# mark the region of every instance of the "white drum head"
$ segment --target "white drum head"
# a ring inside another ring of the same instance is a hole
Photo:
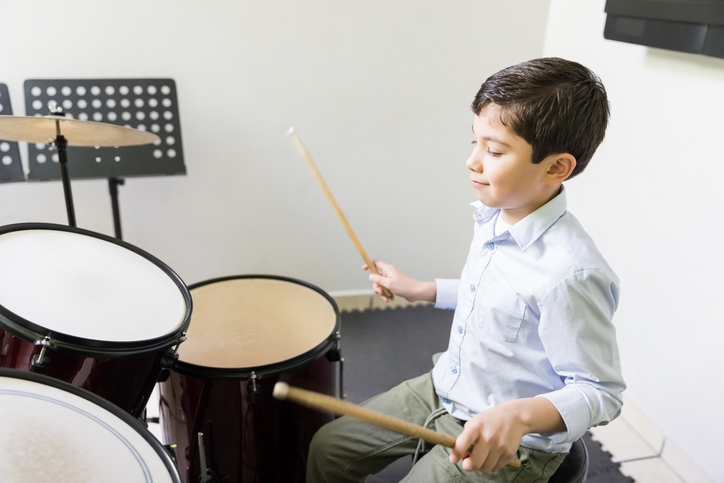
[[[93,236],[52,229],[29,229],[2,233],[0,239],[0,304],[13,313],[50,331],[97,341],[128,342],[160,338],[177,330],[185,321],[187,306],[183,293],[171,277],[148,259],[124,247]]]
[[[238,278],[201,285],[191,290],[194,307],[194,311],[185,342],[179,346],[179,361],[201,366],[220,368],[245,368],[258,367],[286,361],[312,350],[331,336],[336,326],[337,314],[334,306],[325,296],[313,289],[299,283],[269,278]]]
[[[4,414],[0,436],[0,479],[6,483],[49,482],[59,483],[98,482],[110,483],[173,482],[174,478],[159,454],[140,432],[109,411],[84,398],[52,386],[19,378],[0,376],[0,414]]]

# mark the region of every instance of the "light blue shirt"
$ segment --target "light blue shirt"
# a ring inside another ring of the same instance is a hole
[[[455,309],[448,350],[440,358],[432,371],[436,390],[448,412],[459,419],[468,420],[478,413],[509,400],[537,396],[546,397],[556,406],[566,424],[568,432],[526,435],[520,443],[526,447],[556,453],[569,451],[571,443],[582,436],[588,428],[611,421],[620,413],[624,384],[612,318],[618,305],[619,289],[618,279],[574,216],[566,211],[566,198],[563,189],[558,196],[498,236],[493,233],[499,211],[474,202],[474,237],[460,280],[437,279],[437,308]]]

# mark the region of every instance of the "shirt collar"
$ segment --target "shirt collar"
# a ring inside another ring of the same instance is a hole
[[[567,206],[565,189],[562,185],[559,194],[547,203],[511,227],[508,231],[512,237],[523,251],[527,250],[544,233],[566,212]],[[488,207],[478,201],[470,204],[477,209],[473,215],[476,222],[482,224],[489,221],[498,214],[500,210]]]

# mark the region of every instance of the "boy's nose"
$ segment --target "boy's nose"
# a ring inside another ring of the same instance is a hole
[[[466,167],[470,170],[476,172],[482,172],[483,167],[480,159],[476,155],[475,150],[466,161]]]

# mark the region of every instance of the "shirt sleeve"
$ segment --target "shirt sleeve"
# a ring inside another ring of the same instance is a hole
[[[618,280],[602,270],[589,270],[576,273],[560,283],[550,291],[540,303],[541,315],[539,329],[541,340],[554,370],[565,384],[561,389],[541,395],[551,401],[558,410],[567,426],[567,432],[548,435],[555,444],[570,443],[581,437],[592,426],[607,424],[619,415],[622,405],[622,394],[626,386],[622,376],[615,329],[611,321],[618,304]]]
[[[460,281],[459,279],[435,279],[437,288],[435,306],[437,308],[450,310],[454,310],[457,305],[457,301],[458,289]]]

